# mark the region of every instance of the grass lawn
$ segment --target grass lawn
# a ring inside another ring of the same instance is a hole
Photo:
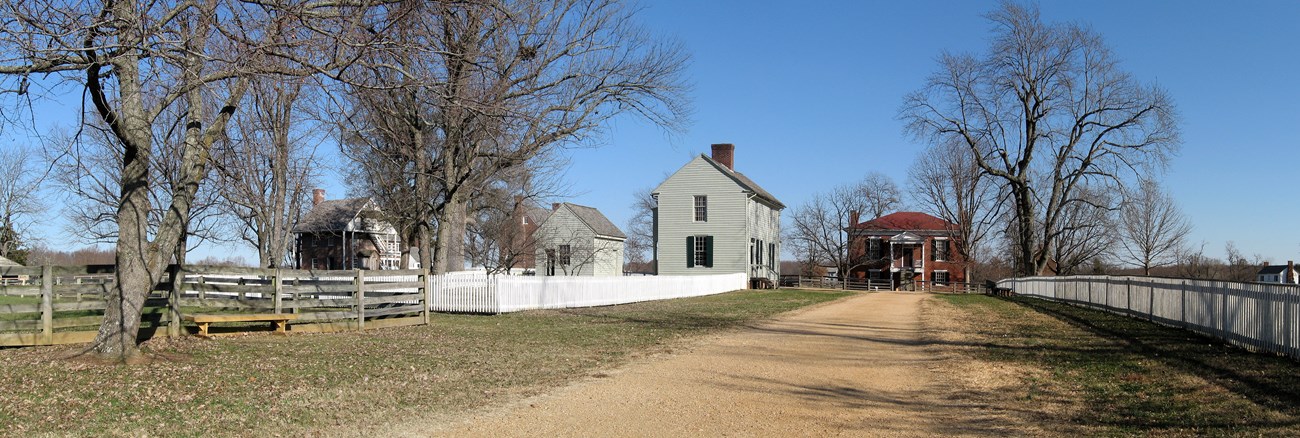
[[[1023,373],[1022,381],[1007,394],[1008,408],[1033,413],[1042,423],[1058,423],[1047,430],[1064,435],[1284,436],[1300,436],[1300,362],[1268,354],[1253,354],[1183,330],[1169,328],[1113,314],[1024,297],[1002,299],[972,295],[939,296],[970,317],[962,326],[975,358],[1011,367],[1045,371]],[[1052,403],[1067,406],[1062,419],[1060,413],[1045,414],[1041,406]]]
[[[387,422],[451,420],[457,413],[521,396],[533,395],[580,378],[595,376],[638,357],[671,351],[681,339],[741,326],[789,310],[844,297],[847,293],[782,290],[774,291],[743,291],[713,296],[584,309],[525,312],[492,316],[434,315],[432,325],[331,334],[253,335],[204,340],[190,337],[149,341],[145,346],[156,360],[140,366],[112,366],[64,358],[71,350],[67,346],[0,350],[0,435],[52,434],[65,435],[232,436],[381,434]]]

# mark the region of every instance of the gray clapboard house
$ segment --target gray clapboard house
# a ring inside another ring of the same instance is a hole
[[[735,146],[730,144],[713,144],[711,156],[701,155],[693,159],[668,178],[651,193],[657,204],[654,221],[656,269],[659,275],[691,275],[745,273],[751,279],[765,278],[776,282],[780,272],[780,212],[786,206],[745,175],[734,170]]]
[[[568,203],[555,203],[552,211],[538,226],[533,235],[536,258],[539,262],[536,271],[536,275],[547,276],[621,276],[623,272],[624,246],[626,235],[606,217],[595,208]]]

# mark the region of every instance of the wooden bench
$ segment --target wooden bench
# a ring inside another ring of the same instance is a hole
[[[209,337],[208,328],[211,323],[218,322],[259,322],[263,321],[272,322],[276,333],[286,334],[285,328],[288,321],[296,319],[299,316],[295,314],[194,314],[190,315],[186,315],[182,318],[187,321],[191,321],[197,324],[199,329],[198,336]]]

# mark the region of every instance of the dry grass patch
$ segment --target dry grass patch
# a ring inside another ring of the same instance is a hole
[[[970,361],[957,372],[998,408],[1017,412],[1039,424],[1045,433],[1056,435],[1117,435],[1150,434],[1169,436],[1300,436],[1300,363],[1271,355],[1249,353],[1189,332],[1103,312],[1028,298],[999,299],[981,296],[942,296],[935,299],[930,312],[943,315],[934,337]]]
[[[435,315],[432,325],[331,334],[251,335],[205,340],[190,337],[149,341],[144,346],[154,360],[135,366],[103,365],[67,358],[68,347],[0,349],[0,435],[161,436],[289,436],[379,434],[390,424],[446,418],[461,412],[530,395],[615,367],[637,356],[666,351],[683,339],[745,325],[778,313],[846,296],[840,293],[781,291],[744,291],[714,296],[587,309],[527,312],[494,316]]]

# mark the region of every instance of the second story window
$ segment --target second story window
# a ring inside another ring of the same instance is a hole
[[[934,242],[933,261],[945,261],[949,259],[949,240],[945,239],[936,239]]]
[[[694,220],[698,222],[707,222],[707,196],[703,195],[696,195],[694,198]]]
[[[869,245],[868,252],[868,257],[872,259],[880,259],[884,258],[883,244],[882,239],[878,238],[868,238]]]

